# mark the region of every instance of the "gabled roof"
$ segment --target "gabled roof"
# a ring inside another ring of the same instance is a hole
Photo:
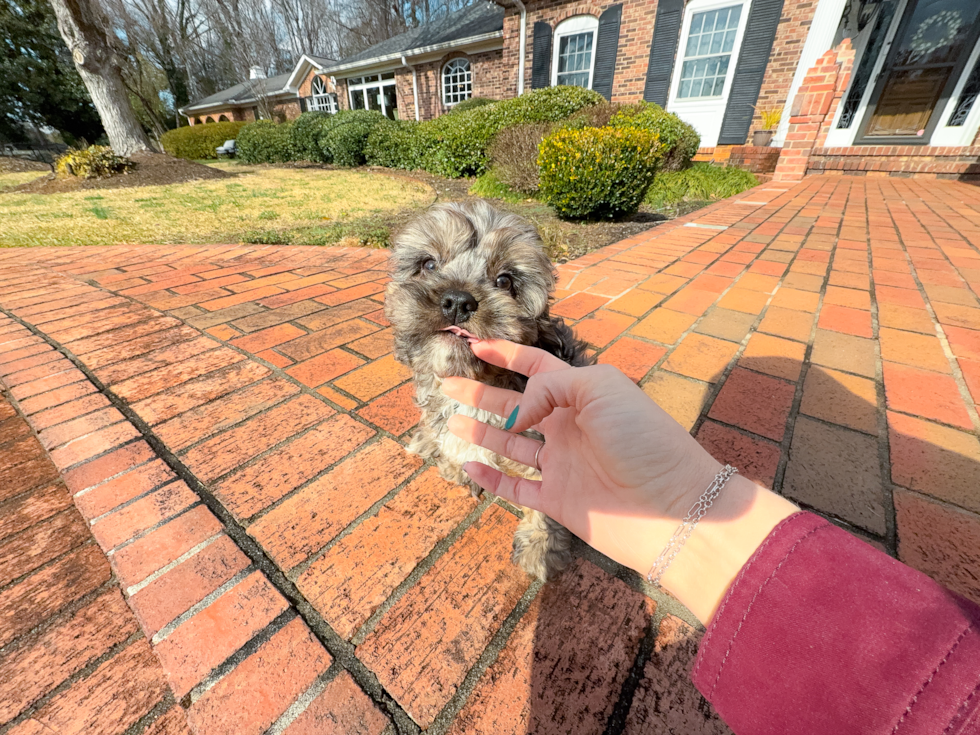
[[[501,6],[483,0],[479,0],[475,4],[451,13],[374,45],[357,54],[348,57],[323,71],[330,73],[367,65],[438,48],[447,47],[485,38],[502,37],[504,10]]]
[[[182,114],[193,110],[226,105],[238,105],[256,101],[261,97],[266,97],[288,92],[287,83],[291,74],[287,73],[272,77],[249,80],[218,92],[188,105],[180,110]]]

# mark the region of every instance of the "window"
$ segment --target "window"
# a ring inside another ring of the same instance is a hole
[[[594,54],[595,38],[599,22],[594,16],[578,16],[564,21],[557,26],[553,45],[554,53],[552,68],[552,84],[557,85],[567,85],[591,88],[594,63]]]
[[[396,85],[393,71],[388,73],[369,75],[361,77],[347,79],[350,109],[365,109],[378,110],[391,119],[398,119]]]
[[[326,82],[320,77],[315,77],[312,82],[311,89],[311,96],[308,103],[308,109],[312,111],[324,111],[334,115],[338,110],[337,98],[336,95],[328,92]]]
[[[686,45],[677,97],[681,99],[718,97],[722,96],[740,19],[742,6],[735,6],[696,13],[692,17]]]
[[[468,99],[472,96],[472,74],[469,59],[458,58],[450,61],[443,67],[443,101],[445,105],[450,106]]]

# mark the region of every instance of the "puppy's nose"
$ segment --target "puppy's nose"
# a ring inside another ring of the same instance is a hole
[[[470,317],[478,308],[478,303],[474,297],[468,292],[456,290],[451,290],[443,293],[442,304],[442,309],[443,313],[450,321],[454,325],[466,322]]]

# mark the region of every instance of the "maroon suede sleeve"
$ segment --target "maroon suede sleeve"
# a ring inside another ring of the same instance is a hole
[[[980,733],[980,609],[926,577],[815,515],[800,512],[783,521],[767,538],[737,577],[703,638],[692,674],[693,682],[737,735],[784,733],[797,735],[849,733],[911,735],[960,735]]]

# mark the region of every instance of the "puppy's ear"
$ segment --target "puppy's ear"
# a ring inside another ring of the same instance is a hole
[[[556,356],[563,361],[573,366],[582,366],[594,364],[596,359],[587,355],[587,344],[583,341],[576,338],[571,328],[567,326],[562,318],[556,317],[550,317],[547,311],[537,320],[538,326],[538,339],[533,346],[546,351]]]

